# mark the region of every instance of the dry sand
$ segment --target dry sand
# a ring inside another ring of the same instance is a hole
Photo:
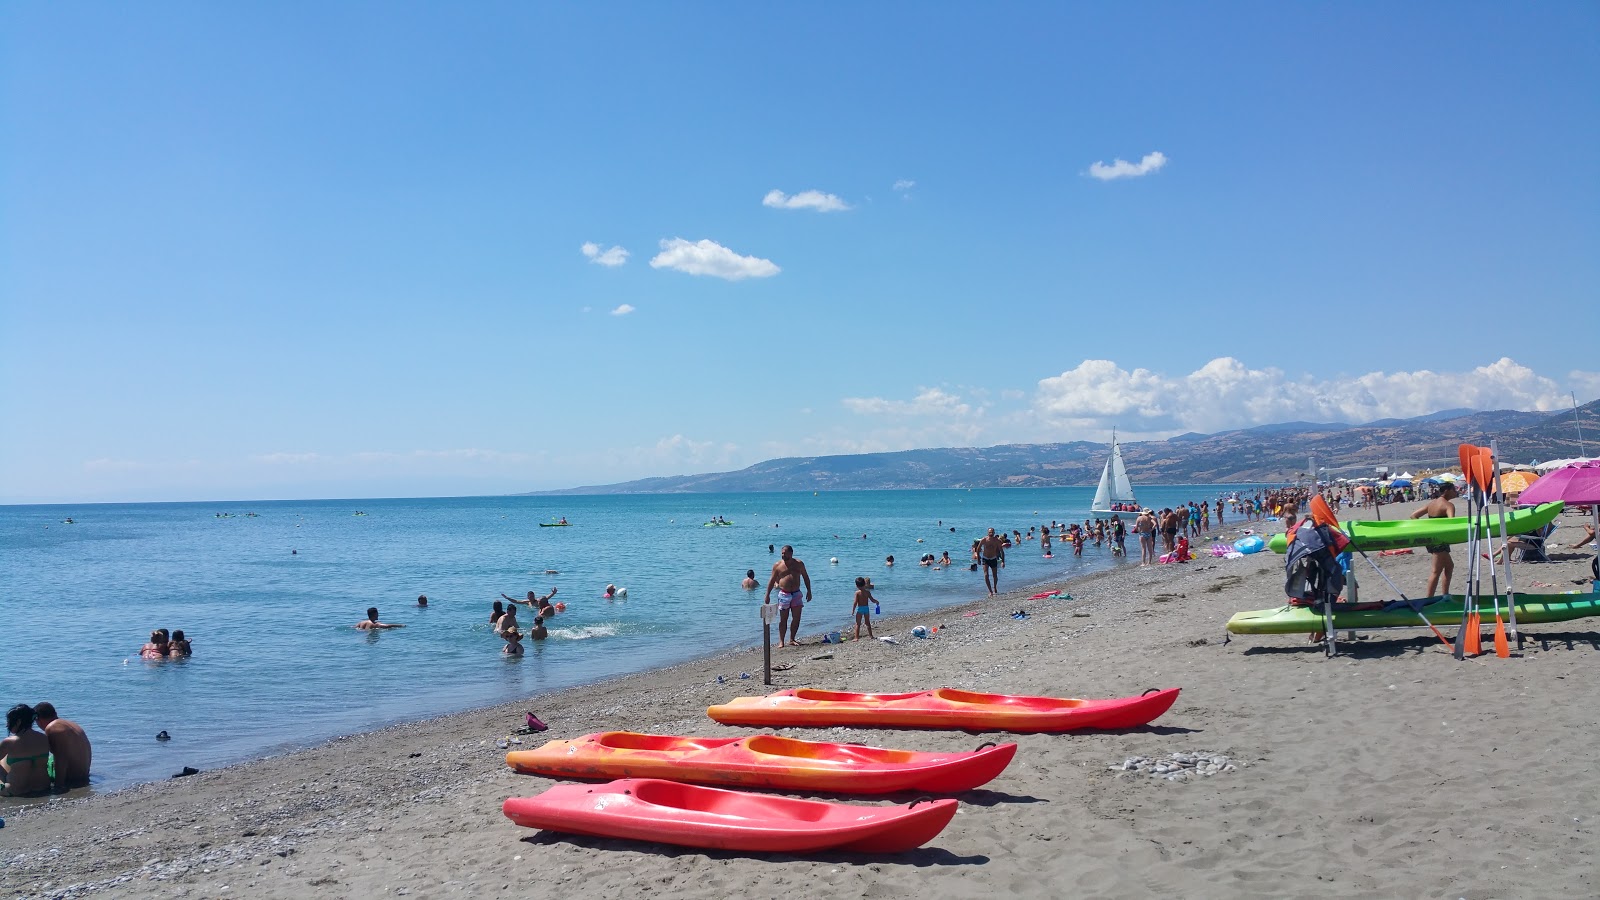
[[[961,796],[961,813],[928,847],[899,856],[754,857],[558,835],[514,827],[498,810],[505,796],[538,794],[549,782],[509,772],[496,745],[534,708],[553,728],[522,746],[608,728],[709,735],[740,733],[707,720],[703,708],[737,694],[762,694],[759,650],[724,655],[549,696],[354,736],[291,755],[97,796],[60,798],[8,810],[0,839],[0,896],[70,897],[101,892],[118,896],[562,896],[579,889],[594,897],[970,897],[980,895],[1135,897],[1588,897],[1600,894],[1593,857],[1600,803],[1592,755],[1598,619],[1527,628],[1533,637],[1513,658],[1454,661],[1425,629],[1369,633],[1331,661],[1301,636],[1225,638],[1223,624],[1233,612],[1281,605],[1281,558],[1265,552],[1238,560],[1119,570],[1065,584],[1075,599],[1026,603],[1013,596],[880,625],[900,640],[774,651],[795,668],[774,676],[775,685],[894,691],[945,685],[1010,693],[1102,697],[1181,685],[1183,696],[1155,726],[1126,733],[1021,736],[1017,761],[987,788]],[[1211,750],[1239,762],[1238,770],[1181,784],[1113,772],[1129,756]],[[917,749],[969,748],[997,735],[852,729],[792,730],[794,736]],[[1588,557],[1563,551],[1555,563],[1518,568],[1520,589],[1537,579],[1569,590],[1588,573]],[[1428,559],[1420,553],[1383,561],[1387,571],[1410,593],[1421,594]],[[1579,519],[1568,515],[1554,541],[1573,543]],[[908,636],[918,623],[944,626],[932,641]],[[1367,598],[1388,592],[1371,576],[1362,581]],[[1018,622],[1007,614],[1024,604],[1033,616]]]

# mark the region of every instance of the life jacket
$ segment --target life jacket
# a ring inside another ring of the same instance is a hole
[[[1285,591],[1292,605],[1315,606],[1335,600],[1343,591],[1345,575],[1337,557],[1348,547],[1349,539],[1337,529],[1327,525],[1317,525],[1309,517],[1291,525],[1287,532],[1286,572]]]

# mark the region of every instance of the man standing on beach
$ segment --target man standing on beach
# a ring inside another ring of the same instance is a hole
[[[998,571],[1005,563],[1004,543],[996,534],[995,529],[989,527],[986,536],[979,541],[979,557],[989,595],[998,595]]]
[[[50,750],[54,758],[54,784],[59,790],[87,786],[92,758],[92,748],[83,728],[76,723],[59,717],[53,705],[48,702],[39,702],[34,708],[36,719],[48,739]]]
[[[811,582],[805,564],[793,556],[793,546],[784,545],[779,560],[774,564],[763,604],[770,604],[772,591],[776,586],[779,596],[779,647],[798,645],[797,634],[801,619],[804,603],[812,598]],[[803,580],[804,586],[803,597],[800,587]],[[787,628],[788,641],[783,640]]]
[[[1141,550],[1141,565],[1153,564],[1156,558],[1155,549],[1155,538],[1156,522],[1152,508],[1144,508],[1135,522],[1134,529],[1139,538]]]
[[[1453,573],[1453,558],[1448,544],[1426,546],[1426,550],[1431,554],[1432,565],[1425,595],[1430,597],[1437,596],[1434,591],[1442,585],[1442,594],[1448,594]],[[1411,519],[1428,518],[1453,518],[1456,514],[1452,501],[1457,495],[1455,484],[1447,482],[1442,488],[1438,496],[1412,514]]]

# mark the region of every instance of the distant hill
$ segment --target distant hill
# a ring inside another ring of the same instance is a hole
[[[1452,465],[1460,442],[1485,443],[1494,436],[1505,458],[1516,463],[1578,455],[1574,412],[1471,411],[1461,408],[1403,420],[1386,419],[1361,425],[1293,422],[1202,435],[1189,433],[1163,441],[1122,442],[1124,460],[1135,484],[1162,484],[1293,481],[1305,471],[1310,457],[1331,474],[1349,476],[1368,473],[1381,464],[1397,469]],[[544,492],[548,494],[623,494],[1056,486],[1097,484],[1108,450],[1108,444],[1081,441],[1064,443],[1000,445],[986,448],[944,448],[878,453],[771,459],[734,472],[649,478],[617,484]],[[1578,409],[1589,452],[1600,453],[1600,400]]]

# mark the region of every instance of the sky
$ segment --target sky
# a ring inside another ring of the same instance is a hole
[[[1293,420],[1358,422],[1457,407],[1557,410],[1600,397],[1600,7],[1593,3],[813,3],[15,3],[0,5],[0,503],[502,494],[734,468],[781,456],[1024,442],[1152,438]]]

